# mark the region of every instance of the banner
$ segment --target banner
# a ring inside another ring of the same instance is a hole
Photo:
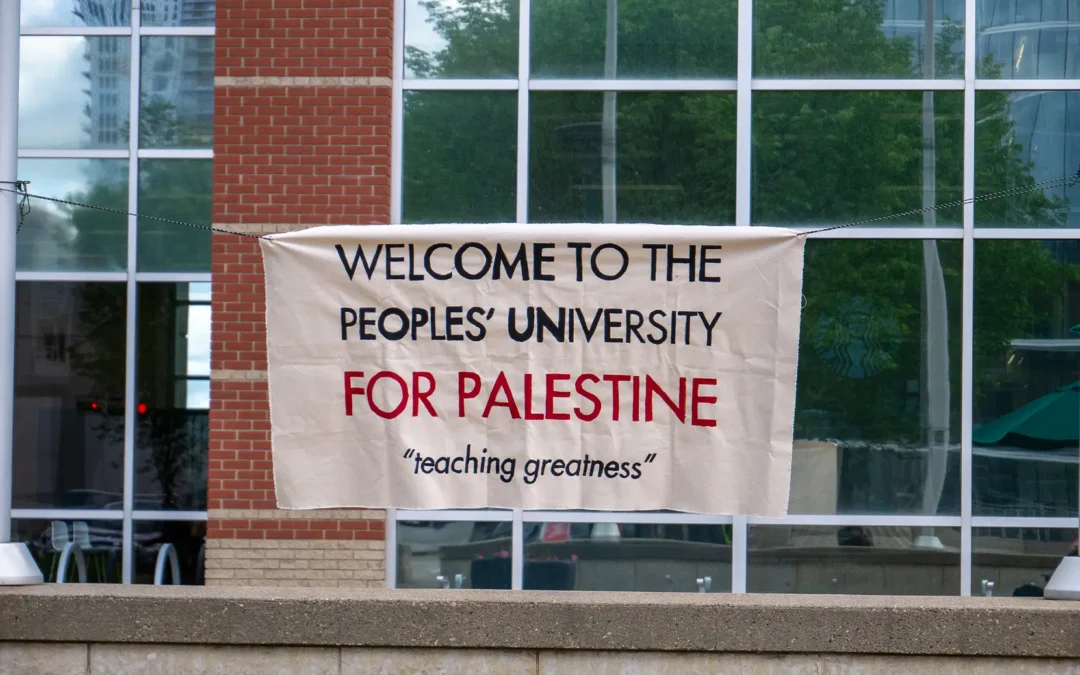
[[[327,226],[262,238],[266,280],[269,387],[274,473],[279,508],[292,509],[364,507],[433,509],[494,507],[536,509],[651,510],[778,516],[786,514],[790,479],[804,239],[792,231],[772,228],[629,225],[420,225],[412,226]]]

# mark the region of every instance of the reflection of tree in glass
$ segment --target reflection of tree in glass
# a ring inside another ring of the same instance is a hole
[[[797,432],[801,437],[858,439],[903,444],[924,442],[919,398],[923,344],[924,251],[920,241],[810,242],[806,256],[806,306],[800,358]],[[753,218],[755,223],[836,223],[922,208],[922,92],[869,92],[757,92],[753,101]],[[728,94],[633,93],[618,95],[618,213],[620,220],[728,223],[734,215],[735,96]],[[444,221],[471,214],[507,189],[507,176],[515,173],[513,114],[504,115],[508,129],[492,125],[492,94],[420,95],[406,101],[403,212],[409,219]],[[923,61],[910,39],[889,39],[882,31],[882,3],[876,0],[772,0],[757,17],[756,60],[763,74],[802,72],[854,77],[868,72],[894,78],[917,78]],[[601,93],[533,92],[530,96],[529,199],[531,220],[599,220],[599,209],[581,195],[599,191]],[[992,296],[976,322],[974,372],[976,393],[993,384],[1009,342],[1049,319],[1047,305],[1030,300],[1058,293],[1072,270],[1056,264],[1044,243],[1018,240],[979,257],[975,275],[975,296]],[[735,22],[735,2],[620,0],[619,5],[619,73],[697,77],[734,63],[734,41],[706,51],[686,47]],[[432,27],[446,42],[438,54],[408,51],[409,68],[421,77],[468,77],[491,72],[486,63],[517,64],[517,4],[511,0],[474,0],[449,10],[429,2]],[[532,5],[533,69],[573,78],[603,61],[605,11],[601,0],[541,0]],[[878,370],[854,381],[826,360],[811,328],[850,309],[858,296],[866,300],[875,320],[891,322],[898,336],[878,361]],[[980,194],[1035,184],[1006,113],[1008,92],[980,92],[975,175]],[[963,95],[940,91],[935,97],[937,203],[962,199]],[[959,242],[938,244],[948,297],[952,437],[959,439],[961,249]],[[1039,191],[980,204],[980,217],[1016,225],[1061,226],[1064,204]],[[962,75],[962,26],[947,22],[935,29],[935,76]],[[938,210],[938,225],[961,223],[961,208]],[[840,3],[846,11],[841,27],[821,24]],[[979,63],[979,72],[988,77],[995,65]]]
[[[208,448],[207,411],[189,409],[186,393],[188,316],[185,284],[142,284],[139,289],[137,375],[138,401],[147,406],[137,419],[136,435],[136,472],[154,482],[157,491],[154,507],[193,510],[205,508],[206,465]],[[142,479],[135,484],[142,490]]]
[[[73,375],[82,378],[86,388],[80,393],[99,405],[97,413],[91,417],[95,424],[93,429],[104,448],[122,446],[124,435],[125,350],[126,338],[126,296],[123,284],[113,283],[84,283],[71,286],[74,299],[73,305],[77,306],[77,334],[72,336],[67,355]],[[118,461],[111,468],[119,469]]]

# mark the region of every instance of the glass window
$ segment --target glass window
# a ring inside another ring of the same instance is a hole
[[[801,323],[790,514],[956,514],[960,512],[961,290],[962,248],[960,241],[876,240],[811,240],[806,245],[804,281],[805,306]]]
[[[158,509],[206,510],[207,466],[209,425],[210,283],[143,283],[138,285],[137,326],[137,411],[135,454],[136,510]]]
[[[531,4],[531,76],[542,78],[702,78],[733,77],[736,71],[737,39],[737,0],[675,0],[664,2],[648,0],[534,0]]]
[[[182,585],[204,585],[204,574],[206,523],[190,521],[137,521],[134,526],[134,583],[153,584],[160,556],[163,567],[162,584],[173,585],[170,549],[175,552]]]
[[[895,214],[962,199],[963,92],[814,92],[758,92],[753,99],[752,217],[759,225],[837,224]],[[917,215],[871,223],[876,226],[960,226],[962,214],[958,206]]]
[[[803,0],[754,0],[754,66],[756,76],[774,77],[871,78],[958,78],[963,76],[964,42],[964,0],[934,0],[932,13],[926,11],[927,0],[886,0],[854,2],[807,2]]]
[[[17,283],[14,427],[13,505],[17,508],[122,508],[123,483],[126,289],[123,283],[21,282]]]
[[[960,590],[960,528],[801,526],[750,526],[748,534],[747,592],[767,593],[914,595],[958,595]]]
[[[141,25],[146,26],[215,26],[215,10],[216,0],[141,0]]]
[[[533,222],[636,222],[726,224],[734,222],[735,178],[735,95],[726,93],[536,92],[530,98],[529,220]]]
[[[1075,174],[1080,166],[1080,91],[977,91],[976,95],[975,148],[976,196],[1008,190],[1022,190],[1036,184],[1053,183],[1050,187],[975,203],[975,225],[990,227],[1080,227],[1080,182],[1067,188],[1064,181]]]
[[[193,159],[147,159],[139,161],[139,214],[195,224],[209,224],[211,220],[212,160]],[[211,232],[205,229],[147,218],[138,218],[138,271],[161,272],[206,272],[210,270]]]
[[[119,583],[122,578],[122,520],[59,519],[42,520],[13,519],[12,524],[12,535],[13,541],[26,543],[47,583],[58,581],[64,551],[69,543],[77,544],[83,555],[87,583]],[[64,579],[68,583],[79,582],[78,567],[75,554],[71,552]]]
[[[17,238],[17,264],[19,270],[68,272],[81,271],[116,271],[126,269],[128,217],[122,213],[128,209],[128,160],[114,159],[23,159],[18,162],[19,178],[31,181],[30,193],[121,211],[117,213],[30,198],[31,209],[19,231]]]
[[[973,410],[973,514],[985,516],[1026,516],[1077,517],[1078,513],[1078,461],[1080,457],[1080,241],[977,240],[975,244]]]
[[[511,562],[511,522],[457,521],[397,521],[397,588],[482,588],[487,589],[510,588]]]
[[[406,0],[404,11],[405,33],[405,74],[409,78],[518,78],[518,43],[519,5],[517,0],[499,0],[461,3],[454,0]]]
[[[524,523],[525,553],[523,584],[525,589],[552,590],[694,592],[731,592],[731,528],[727,525],[584,523]]]
[[[993,596],[1032,597],[1042,597],[1046,584],[1063,557],[1077,552],[1077,530],[1071,529],[974,528],[972,532],[973,566],[971,594],[977,596],[983,595],[983,581],[994,583]]]
[[[407,222],[514,222],[516,213],[516,182],[517,94],[513,92],[417,92],[405,92],[403,131],[403,220]]]
[[[144,148],[212,148],[213,107],[214,39],[210,37],[148,37],[142,39],[140,79],[140,98],[139,145]]]
[[[129,146],[130,37],[23,36],[20,43],[19,147],[31,149],[125,149]]]
[[[1080,4],[1063,0],[981,0],[977,5],[978,35],[976,50],[977,76],[983,78],[1020,79],[1068,79],[1080,77]]]
[[[83,26],[102,27],[130,26],[130,18],[131,0],[96,0],[92,3],[81,0],[21,0],[20,24],[26,27],[79,27]]]

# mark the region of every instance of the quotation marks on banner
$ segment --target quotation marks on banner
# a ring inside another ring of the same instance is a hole
[[[648,453],[643,461],[632,462],[591,458],[588,454],[576,459],[529,459],[523,463],[520,475],[523,482],[532,486],[541,477],[589,479],[615,479],[638,480],[642,477],[642,465],[654,463],[657,453]],[[475,451],[471,445],[466,445],[464,454],[431,456],[425,456],[413,448],[406,448],[402,458],[413,461],[413,474],[460,475],[492,474],[505,483],[511,483],[518,474],[518,460],[512,457],[501,457],[485,448]]]

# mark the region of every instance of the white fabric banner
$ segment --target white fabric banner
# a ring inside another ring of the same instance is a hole
[[[326,226],[261,239],[266,278],[269,386],[276,493],[281,509],[366,507],[433,509],[494,507],[531,509],[668,510],[777,517],[786,514],[789,494],[802,281],[804,238],[787,229],[635,225],[399,225],[395,226]]]

